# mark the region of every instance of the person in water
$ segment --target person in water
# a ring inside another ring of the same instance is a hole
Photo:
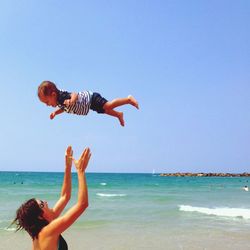
[[[78,160],[73,159],[73,152],[71,146],[69,146],[66,151],[65,156],[65,170],[64,179],[61,192],[61,196],[53,208],[49,207],[47,202],[39,199],[33,198],[22,204],[16,212],[16,216],[12,224],[15,224],[17,228],[16,230],[25,229],[32,238],[33,250],[67,250],[68,248],[67,243],[61,235],[64,231],[68,229],[85,210],[88,206],[88,193],[85,173],[89,160],[91,156],[90,149],[86,148]],[[78,200],[64,215],[60,216],[63,210],[71,198],[71,173],[72,161],[73,161],[77,170],[78,180]]]
[[[122,126],[126,125],[125,124],[123,116],[123,112],[119,112],[115,110],[115,108],[121,106],[129,104],[139,109],[138,101],[131,95],[127,97],[123,98],[118,98],[111,101],[108,101],[104,98],[98,93],[89,91],[85,91],[76,93],[72,93],[58,89],[54,83],[50,81],[43,81],[38,88],[38,96],[41,102],[45,103],[46,105],[59,108],[50,114],[50,119],[54,119],[55,116],[65,112],[78,115],[87,115],[90,109],[95,111],[98,113],[104,113],[108,115],[116,117],[119,121]]]

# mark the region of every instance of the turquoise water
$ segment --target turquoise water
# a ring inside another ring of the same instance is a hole
[[[156,174],[120,174],[88,173],[87,178],[89,193],[89,206],[84,215],[80,217],[73,227],[77,229],[114,228],[121,228],[126,230],[153,229],[157,228],[159,232],[173,231],[181,229],[187,231],[191,227],[201,230],[205,229],[239,231],[246,231],[250,229],[250,192],[243,191],[242,186],[250,184],[250,178],[197,177],[161,177]],[[63,179],[63,173],[10,172],[0,172],[0,233],[9,229],[7,227],[15,216],[15,212],[21,203],[30,198],[34,197],[48,201],[49,205],[53,206],[59,197],[60,192]],[[76,201],[77,193],[77,175],[73,172],[72,191],[72,198],[67,208]]]

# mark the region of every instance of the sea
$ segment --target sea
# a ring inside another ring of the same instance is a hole
[[[64,237],[68,243],[70,249],[112,249],[116,250],[125,249],[185,249],[189,250],[204,249],[219,250],[224,249],[245,250],[250,249],[250,192],[245,191],[242,187],[250,185],[250,178],[244,177],[165,177],[158,174],[92,173],[87,173],[87,178],[89,197],[89,206],[82,216],[64,233]],[[15,228],[10,225],[15,216],[16,209],[25,201],[33,197],[47,201],[50,207],[54,205],[60,195],[64,173],[44,172],[0,172],[0,250],[17,249],[31,249],[31,240],[26,232],[15,232]],[[66,210],[77,201],[77,174],[72,172],[72,196]]]

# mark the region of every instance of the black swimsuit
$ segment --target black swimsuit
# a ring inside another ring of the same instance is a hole
[[[66,242],[62,236],[60,234],[58,242],[58,250],[68,250],[68,247]]]

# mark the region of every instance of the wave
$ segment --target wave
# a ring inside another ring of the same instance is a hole
[[[96,193],[97,196],[106,197],[123,197],[128,195],[126,194],[110,194],[100,193]]]
[[[16,228],[11,227],[13,228],[4,227],[6,228],[0,228],[0,230],[9,231],[16,231]]]
[[[195,207],[187,205],[180,205],[179,208],[180,211],[191,212],[196,212],[209,215],[212,215],[224,217],[233,217],[246,219],[250,219],[250,209],[238,208],[220,207],[213,208],[199,207]]]
[[[103,186],[107,185],[107,183],[103,182],[99,184]]]

